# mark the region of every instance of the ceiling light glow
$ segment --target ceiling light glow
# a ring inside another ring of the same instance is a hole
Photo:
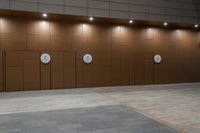
[[[167,26],[169,24],[166,22],[162,24],[165,26]]]
[[[194,27],[197,28],[200,26],[197,24],[195,24]]]
[[[129,23],[132,24],[133,22],[133,20],[129,20]]]
[[[42,14],[43,17],[47,17],[47,14],[45,13]]]
[[[95,19],[92,17],[90,17],[89,20],[92,21]]]

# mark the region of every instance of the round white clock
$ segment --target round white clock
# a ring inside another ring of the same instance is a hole
[[[154,62],[156,63],[160,63],[162,61],[162,57],[159,55],[155,55],[154,58]]]
[[[43,53],[40,58],[40,59],[43,64],[47,64],[50,63],[51,59],[50,55],[47,53]]]
[[[91,54],[85,54],[83,57],[83,61],[87,64],[91,63],[93,60],[93,58]]]

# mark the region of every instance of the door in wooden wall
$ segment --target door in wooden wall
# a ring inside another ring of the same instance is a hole
[[[24,86],[23,86],[25,91],[28,90],[39,90],[40,88],[40,62],[39,58],[40,54],[39,51],[26,51],[24,52],[23,53],[23,76],[24,74],[23,78]]]
[[[61,52],[55,51],[57,52],[39,51],[7,51],[5,52],[6,62],[6,91],[20,91],[47,89],[53,89],[72,88],[76,87],[75,74],[75,57],[74,52]],[[43,53],[49,53],[51,56],[51,62],[48,64],[44,64],[40,63],[40,55]],[[0,82],[2,79],[2,72],[3,71],[0,71]],[[2,60],[2,56],[0,52],[0,61]],[[0,69],[2,70],[2,63],[1,62]],[[1,90],[2,86],[1,82],[0,83]]]
[[[145,55],[145,60],[144,58],[145,64],[145,83],[146,85],[150,84],[154,84],[154,60],[153,62],[154,53],[150,52],[146,52]]]
[[[23,51],[6,51],[6,81],[6,91],[22,91],[23,89]]]
[[[53,89],[70,88],[74,88],[76,87],[75,82],[75,56],[74,52],[68,52],[56,51],[52,51],[51,54],[52,59],[51,64],[51,88]]]
[[[59,89],[64,87],[64,75],[63,77],[64,69],[64,65],[63,67],[64,62],[63,57],[64,59],[63,54],[63,52],[51,52],[51,59],[52,57],[51,66],[51,88],[54,89]]]
[[[6,91],[19,91],[26,90],[24,91],[31,90],[36,90],[40,89],[40,69],[39,56],[39,52],[37,51],[7,51],[5,52],[6,64]]]
[[[64,85],[63,83],[64,88],[75,88],[76,86],[76,73],[75,54],[74,52],[64,52],[63,55],[63,71]]]
[[[154,66],[153,61],[153,53],[151,52],[145,52],[143,53],[136,53],[134,56],[134,68],[133,66],[134,72],[134,76],[135,84],[137,85],[152,84],[154,83],[154,79],[153,64]]]

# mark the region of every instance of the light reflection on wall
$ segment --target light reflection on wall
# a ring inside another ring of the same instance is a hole
[[[15,31],[15,27],[14,23],[11,19],[7,18],[1,18],[1,24],[0,22],[1,26],[1,32],[4,33],[14,33]]]
[[[121,34],[121,28],[123,27],[119,26],[114,26],[112,29],[112,37],[115,38],[120,38]]]
[[[41,20],[43,21],[39,21],[39,33],[42,34],[49,34],[50,32],[50,22],[49,21]]]
[[[84,24],[82,25],[83,27],[83,36],[87,37],[85,36],[89,37],[92,37],[92,32],[93,28],[92,25],[88,24]]]
[[[154,32],[155,32],[153,28],[150,28],[146,29],[146,33],[145,31],[146,35],[145,33],[146,39],[151,39],[149,40],[154,39]]]
[[[176,40],[181,40],[182,38],[182,33],[183,31],[179,29],[175,31],[175,37],[174,35],[175,39]]]

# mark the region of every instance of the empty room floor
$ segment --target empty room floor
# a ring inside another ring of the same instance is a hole
[[[68,133],[200,133],[200,83],[195,83],[193,84],[183,84],[161,85],[137,86],[106,87],[98,88],[71,89],[24,92],[0,93],[0,132],[3,133]]]

